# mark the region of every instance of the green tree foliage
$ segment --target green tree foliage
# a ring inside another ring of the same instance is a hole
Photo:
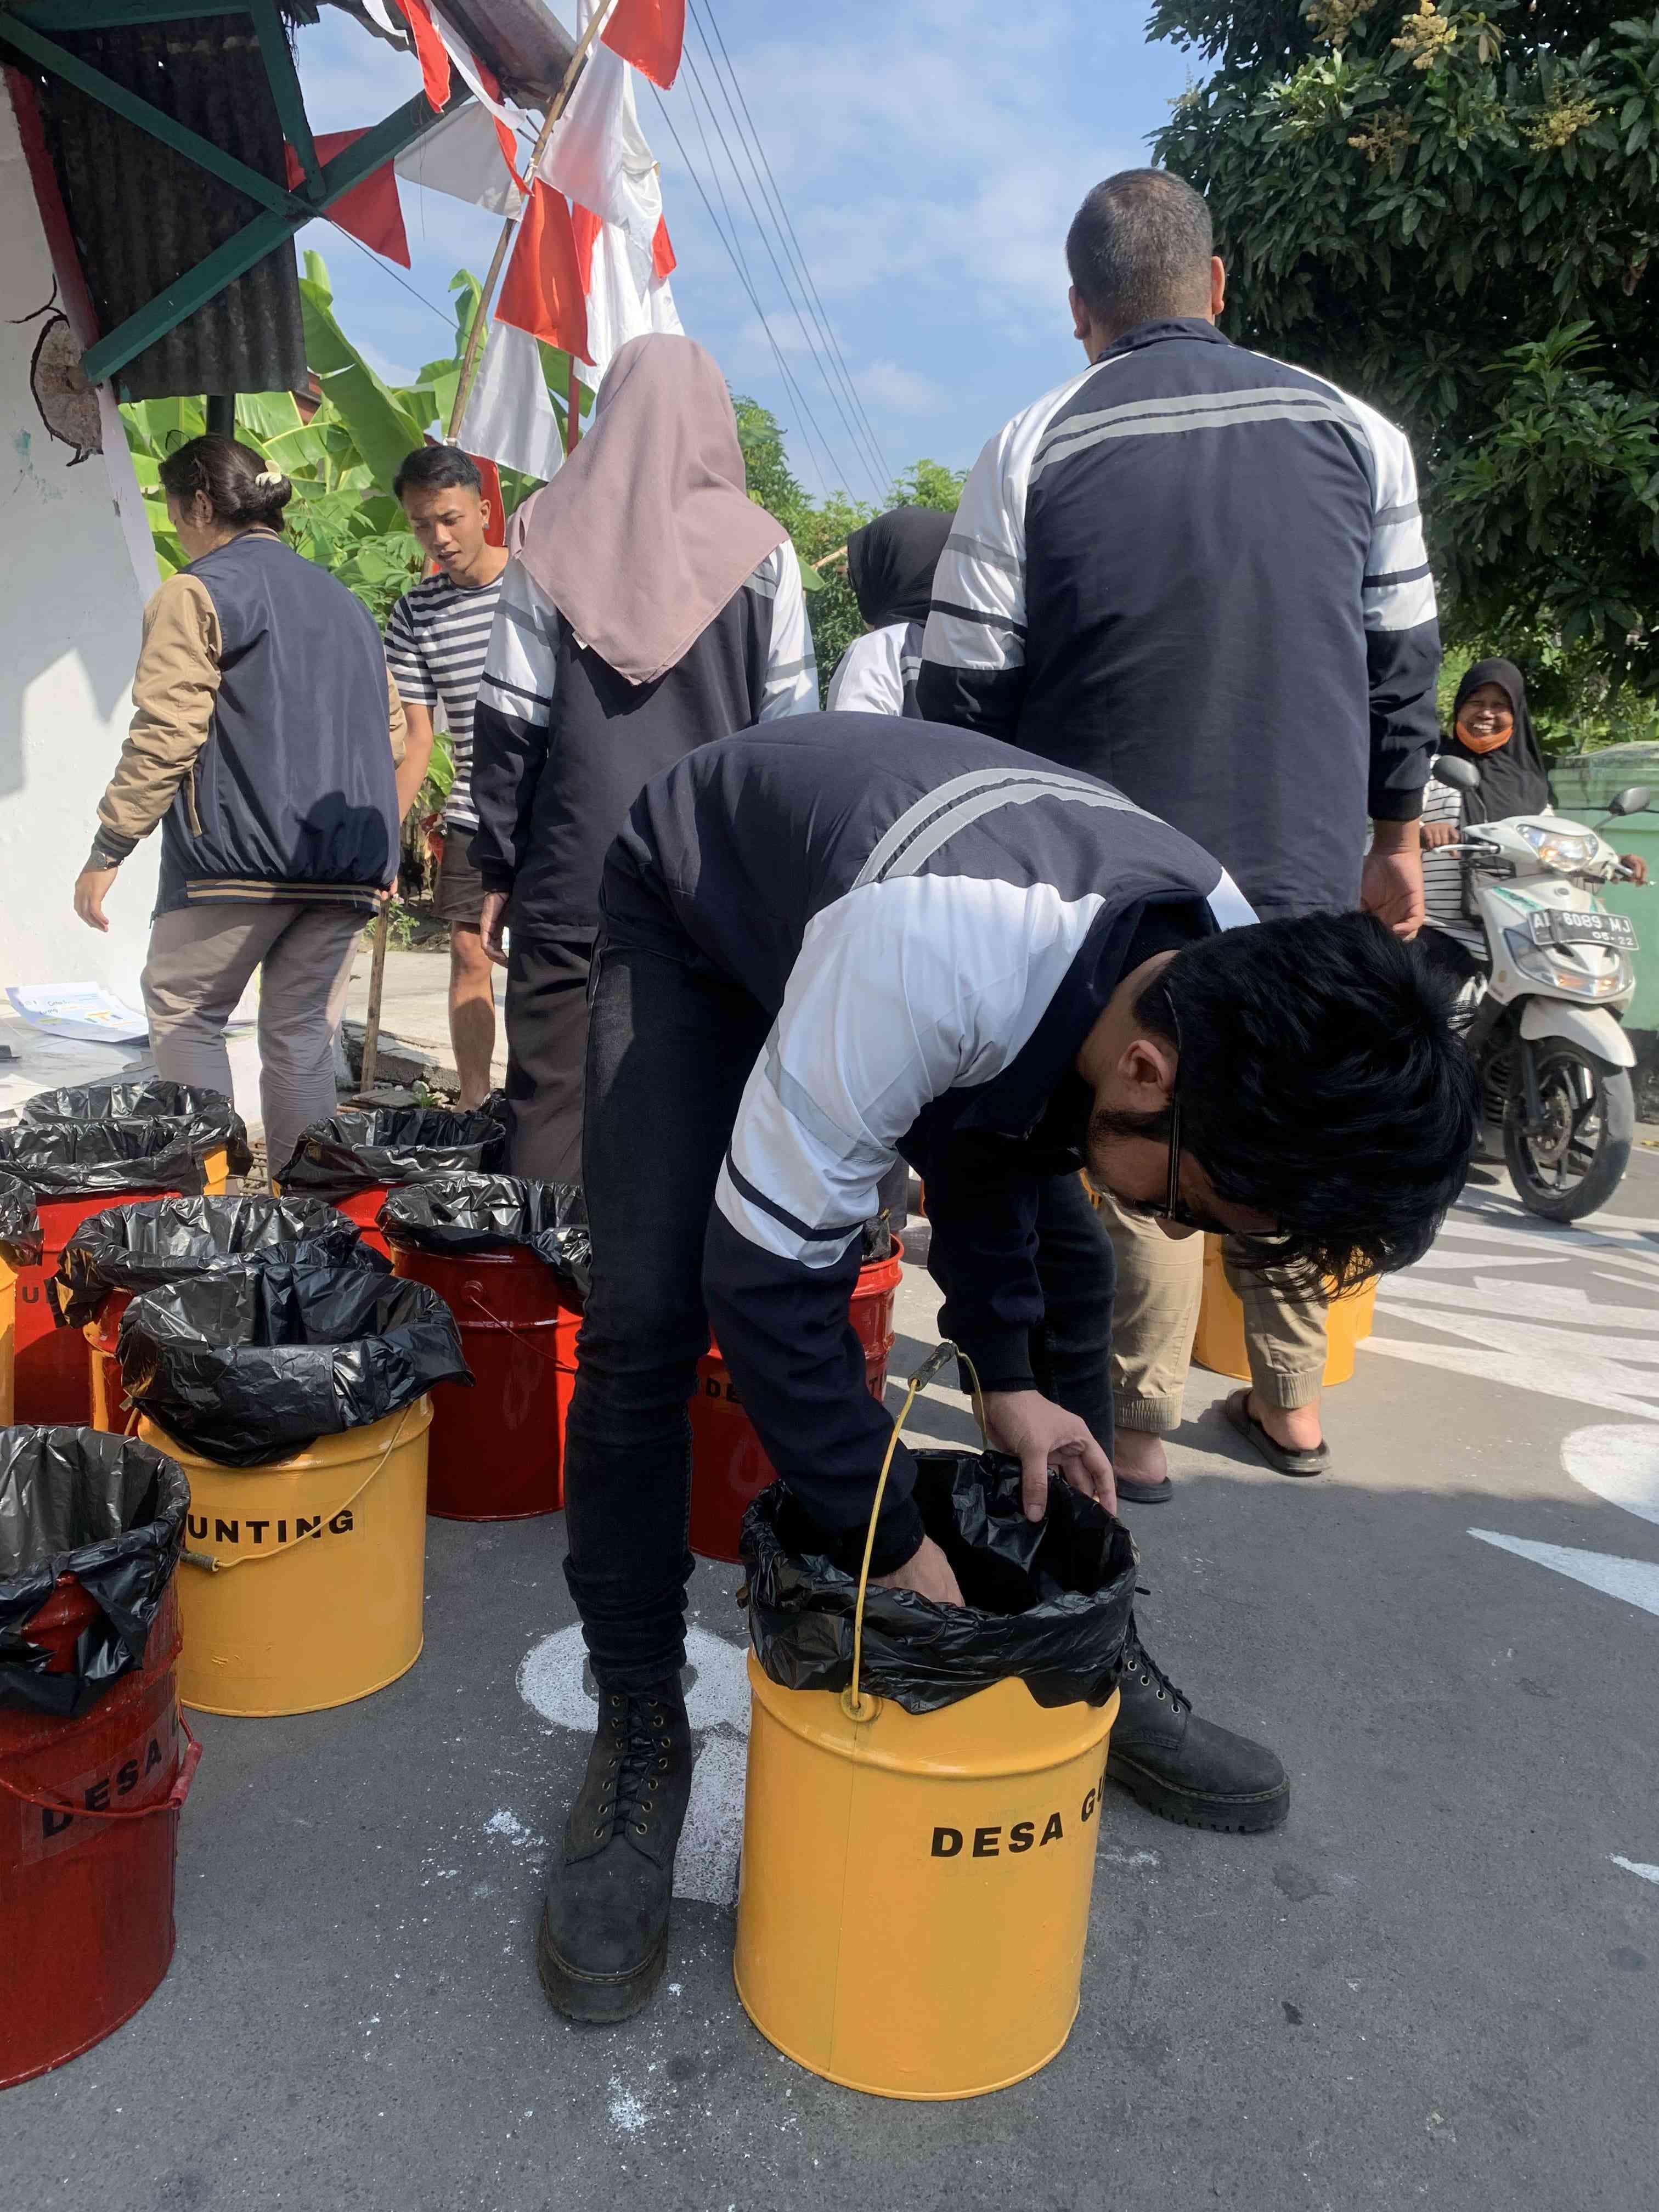
[[[1148,31],[1204,55],[1212,73],[1190,88],[1155,142],[1158,157],[1207,191],[1231,273],[1230,335],[1329,374],[1404,421],[1415,441],[1449,641],[1474,651],[1507,653],[1528,665],[1536,705],[1560,742],[1639,734],[1659,683],[1652,591],[1659,544],[1659,320],[1650,279],[1659,232],[1659,17],[1626,16],[1613,0],[1156,0]]]
[[[785,525],[801,564],[822,692],[843,652],[864,628],[843,563],[831,558],[861,525],[896,506],[914,505],[954,510],[967,474],[923,458],[895,481],[883,506],[860,502],[840,492],[815,501],[789,467],[783,433],[774,415],[750,398],[733,397],[750,497]]]

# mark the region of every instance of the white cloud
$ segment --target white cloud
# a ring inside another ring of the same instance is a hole
[[[854,372],[856,387],[866,402],[898,413],[918,413],[934,410],[948,403],[950,394],[943,384],[891,360],[877,360]]]

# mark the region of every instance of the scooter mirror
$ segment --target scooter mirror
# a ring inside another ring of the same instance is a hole
[[[1440,782],[1451,787],[1467,792],[1475,792],[1481,787],[1480,771],[1471,763],[1453,757],[1438,757],[1435,762],[1434,775]]]
[[[1609,817],[1622,817],[1648,811],[1651,803],[1651,789],[1645,786],[1632,786],[1620,793],[1608,803],[1607,812]]]

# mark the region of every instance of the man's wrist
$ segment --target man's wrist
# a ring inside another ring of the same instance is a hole
[[[1382,855],[1411,854],[1420,850],[1420,821],[1417,816],[1407,820],[1373,818],[1371,852]]]
[[[94,841],[83,866],[83,872],[113,872],[118,869],[131,848],[124,851],[112,850],[108,845],[100,841]]]

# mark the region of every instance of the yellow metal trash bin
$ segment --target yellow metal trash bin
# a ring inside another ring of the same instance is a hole
[[[308,1449],[254,1468],[227,1467],[193,1453],[147,1417],[139,1422],[139,1437],[180,1462],[191,1486],[185,1551],[178,1583],[183,1646],[179,1671],[179,1696],[196,1710],[242,1716],[289,1715],[329,1708],[369,1695],[408,1671],[422,1650],[428,1437],[433,1413],[425,1395],[395,1414],[359,1429],[319,1437]]]
[[[16,1271],[3,1257],[0,1257],[0,1427],[11,1425],[14,1417],[15,1395],[15,1356]]]
[[[1200,1366],[1245,1381],[1251,1380],[1245,1342],[1243,1305],[1226,1279],[1220,1237],[1206,1236],[1202,1297],[1192,1358]],[[1326,1389],[1347,1382],[1354,1373],[1356,1347],[1371,1331],[1376,1297],[1374,1278],[1356,1291],[1330,1300],[1327,1322],[1328,1352],[1322,1381]]]
[[[890,1699],[864,1698],[872,1718],[850,1718],[844,1693],[787,1691],[771,1682],[750,1655],[752,1716],[734,1974],[739,2000],[760,2032],[788,2057],[832,2081],[878,2095],[910,2100],[959,2100],[1006,2087],[1037,2071],[1063,2047],[1078,2010],[1108,1738],[1120,1701],[1043,1709],[1018,1679],[1000,1683],[938,1712],[913,1716]]]

